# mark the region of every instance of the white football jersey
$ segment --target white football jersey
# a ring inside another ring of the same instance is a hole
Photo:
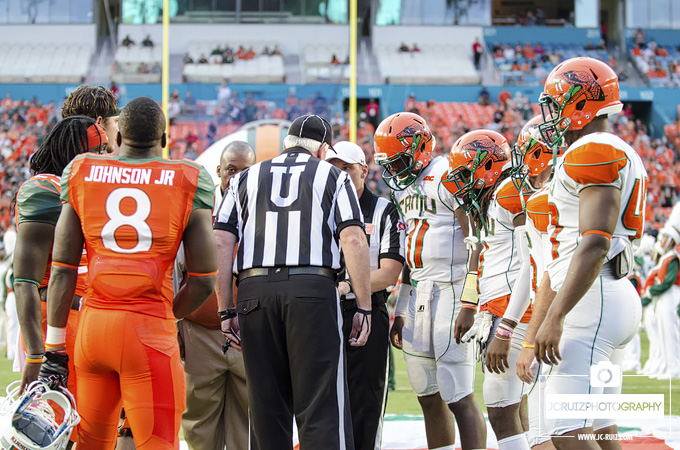
[[[411,279],[418,281],[427,280],[439,282],[463,283],[467,272],[466,266],[468,254],[464,241],[463,232],[454,212],[458,206],[453,196],[440,185],[441,177],[449,171],[448,160],[442,157],[437,157],[431,161],[429,165],[421,171],[415,183],[402,191],[393,191],[393,197],[406,228],[406,259],[411,271]]]
[[[549,187],[545,186],[544,188],[530,196],[526,203],[526,218],[525,229],[528,237],[528,241],[531,264],[531,288],[530,295],[532,306],[536,297],[536,292],[546,268],[546,264],[550,259],[550,243],[549,236],[547,232],[550,216],[548,208],[548,203]]]
[[[607,262],[622,251],[629,252],[629,260],[632,266],[632,253],[644,231],[647,188],[647,173],[639,156],[634,149],[617,136],[611,133],[599,132],[586,135],[571,145],[557,164],[549,195],[549,206],[551,221],[548,230],[550,236],[552,261],[547,265],[553,290],[558,291],[565,280],[569,264],[581,238],[579,227],[579,194],[582,189],[591,186],[615,186],[621,190],[621,200],[617,223],[607,257]]]
[[[488,232],[481,230],[482,251],[480,257],[479,280],[479,299],[481,304],[509,295],[515,282],[520,266],[518,252],[515,245],[513,220],[519,215],[523,213],[523,206],[518,192],[511,178],[507,178],[498,187],[494,193],[488,209]],[[533,192],[526,187],[523,194],[526,201]]]

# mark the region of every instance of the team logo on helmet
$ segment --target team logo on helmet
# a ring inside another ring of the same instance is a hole
[[[432,135],[427,127],[416,121],[405,127],[403,130],[396,134],[396,137],[402,145],[406,148],[413,146],[418,147],[421,143],[426,143],[432,140]],[[408,143],[405,139],[410,137],[414,139],[412,143]]]
[[[506,160],[507,156],[503,150],[490,138],[482,138],[465,144],[461,149],[464,153],[465,158],[472,162],[476,158],[479,162],[480,166],[486,163],[487,159],[498,161]],[[474,156],[469,152],[478,153]]]
[[[556,89],[561,90],[559,86],[562,81],[581,88],[573,99],[577,99],[584,94],[587,100],[604,101],[605,97],[604,91],[591,72],[585,71],[565,71],[567,72],[556,74],[557,78],[555,81]]]

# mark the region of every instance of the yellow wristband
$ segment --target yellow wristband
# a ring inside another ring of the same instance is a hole
[[[27,362],[25,363],[32,363],[36,364],[38,363],[42,363],[43,360],[41,356],[41,358],[29,358],[27,357],[25,361]]]
[[[534,349],[535,347],[534,345],[528,344],[527,343],[523,341],[522,344],[522,348],[527,348]]]
[[[464,302],[476,305],[478,304],[478,294],[477,285],[478,275],[474,272],[469,272],[466,276],[464,287],[461,296],[461,301]]]

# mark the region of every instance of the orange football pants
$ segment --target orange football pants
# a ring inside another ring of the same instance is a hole
[[[175,319],[164,319],[128,311],[98,309],[84,306],[80,313],[79,326],[76,344],[75,363],[78,382],[78,410],[81,420],[77,443],[82,450],[111,449],[115,448],[121,405],[125,408],[137,449],[178,449],[181,418],[185,405],[185,386],[184,371],[180,360]]]

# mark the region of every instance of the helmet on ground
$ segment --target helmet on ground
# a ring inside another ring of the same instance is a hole
[[[488,130],[475,130],[467,133],[459,138],[454,144],[449,155],[449,172],[442,177],[442,183],[448,191],[459,199],[459,203],[467,210],[470,203],[474,204],[480,196],[483,190],[494,185],[503,171],[511,167],[511,151],[508,143],[504,136],[494,131]]]
[[[596,59],[587,57],[575,57],[562,62],[551,71],[546,80],[543,93],[538,97],[543,117],[543,123],[538,126],[544,142],[552,147],[561,146],[564,135],[568,130],[580,130],[596,117],[619,113],[623,106],[619,98],[619,90],[618,77],[612,68],[605,63]]]
[[[435,144],[435,139],[426,122],[422,117],[413,113],[404,112],[391,115],[382,121],[377,128],[374,136],[375,162],[383,167],[382,177],[386,184],[393,190],[402,190],[413,184],[422,170],[429,164]]]
[[[7,395],[0,404],[0,447],[4,450],[62,450],[66,448],[71,434],[74,428],[80,421],[80,417],[76,411],[74,399],[68,390],[64,389],[60,391],[52,390],[46,385],[39,381],[31,383],[22,395],[18,396],[20,385],[20,380],[9,385],[6,390]],[[56,412],[64,419],[58,420]],[[58,407],[56,411],[52,407]]]

